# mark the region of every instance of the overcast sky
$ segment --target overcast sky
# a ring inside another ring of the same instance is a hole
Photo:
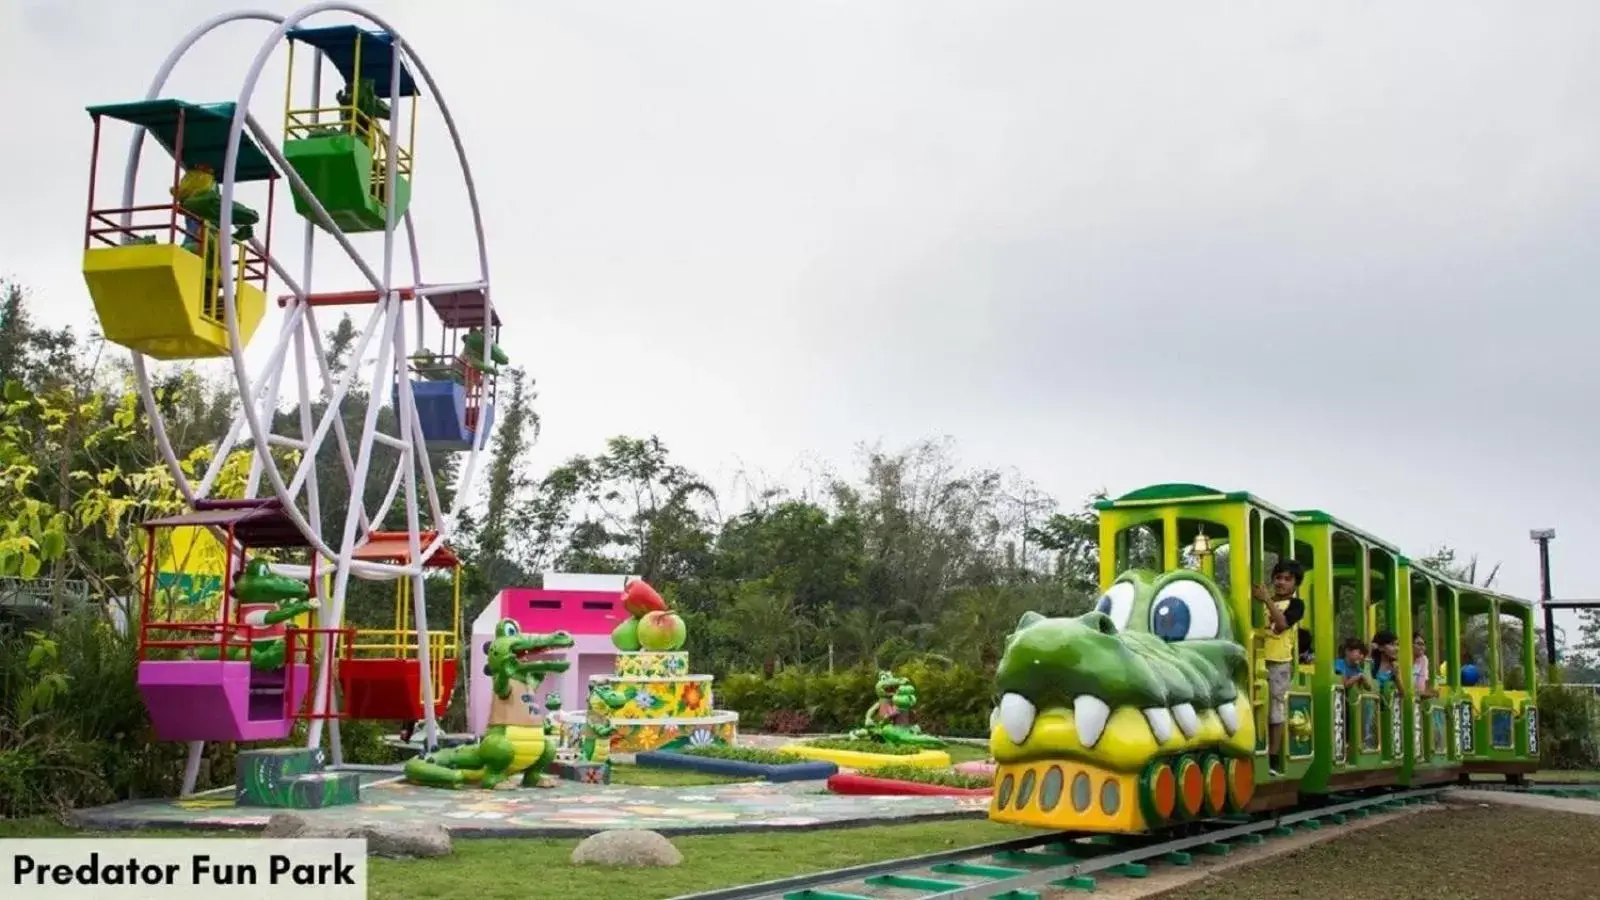
[[[1016,466],[1062,500],[1174,479],[1253,491],[1282,506],[1324,508],[1421,555],[1443,542],[1503,565],[1501,586],[1528,597],[1538,592],[1532,527],[1553,527],[1556,594],[1600,598],[1600,574],[1580,562],[1600,540],[1600,480],[1595,471],[1600,194],[1600,3],[1242,3],[892,2],[372,2],[432,69],[461,127],[484,204],[494,290],[510,355],[537,377],[545,433],[535,455],[540,469],[620,433],[661,435],[682,461],[726,483],[743,466],[792,480],[815,458],[849,466],[856,443],[951,435],[970,464]],[[84,105],[139,99],[160,60],[187,30],[228,2],[19,2],[0,5],[0,82],[13,86],[11,124],[0,137],[0,271],[34,288],[51,322],[92,322],[78,267],[90,132]],[[464,193],[439,116],[423,114],[414,195],[426,281],[461,281],[477,274]],[[214,34],[178,69],[168,94],[199,102],[232,100],[269,25],[250,22]],[[282,117],[281,52],[252,106],[269,128]],[[323,241],[315,281],[321,290],[362,287]],[[277,248],[298,272],[300,230],[285,205]],[[102,181],[117,181],[126,132],[117,131]],[[381,257],[381,237],[361,237],[362,252]],[[288,12],[298,4],[258,0],[253,6]]]

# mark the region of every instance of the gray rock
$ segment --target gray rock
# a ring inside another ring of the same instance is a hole
[[[624,866],[638,867],[667,867],[680,865],[683,861],[682,853],[664,836],[654,831],[644,830],[612,830],[591,835],[579,843],[572,853],[570,861],[574,865]]]
[[[449,856],[454,852],[449,832],[440,825],[429,823],[399,823],[364,821],[331,821],[313,820],[295,813],[277,813],[270,818],[263,833],[265,838],[285,838],[366,839],[369,856],[396,858]]]

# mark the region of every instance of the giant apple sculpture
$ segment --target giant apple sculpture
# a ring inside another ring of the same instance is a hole
[[[637,637],[640,645],[643,649],[656,652],[665,652],[679,650],[686,641],[686,625],[680,616],[669,610],[659,610],[648,613],[638,620]]]
[[[678,614],[670,610],[666,602],[655,589],[642,579],[627,583],[622,595],[622,603],[632,618],[619,625],[612,633],[613,644],[623,652],[649,651],[656,652],[667,652],[681,649],[686,641],[686,624]]]

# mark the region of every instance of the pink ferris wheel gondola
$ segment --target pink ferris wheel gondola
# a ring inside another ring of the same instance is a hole
[[[325,629],[276,628],[252,624],[233,596],[236,550],[301,550],[307,544],[276,500],[199,500],[193,512],[144,522],[147,543],[138,646],[137,684],[158,739],[172,741],[260,741],[287,738],[297,718],[305,718],[306,699],[313,682],[314,642],[306,638]],[[222,531],[226,556],[222,588],[214,620],[184,621],[174,618],[170,603],[163,616],[154,601],[157,529],[199,526]],[[282,666],[260,667],[252,657],[256,642],[282,636],[287,648]]]

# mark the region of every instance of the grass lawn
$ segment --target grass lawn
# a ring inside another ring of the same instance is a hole
[[[471,897],[475,900],[527,900],[528,896],[581,897],[591,900],[647,900],[936,851],[1024,836],[1035,831],[976,819],[828,830],[748,832],[717,836],[693,836],[672,839],[686,860],[674,869],[604,869],[570,866],[567,860],[579,839],[457,839],[453,857],[433,860],[369,860],[369,897],[398,899]],[[0,821],[0,837],[102,837],[106,834],[74,830],[44,819]],[[192,840],[198,837],[246,837],[253,833],[208,834],[197,832],[120,832],[117,836],[164,837]]]
[[[945,749],[954,764],[958,764],[971,761],[982,761],[989,759],[988,744],[973,744],[953,742],[947,742]]]
[[[1448,898],[1452,900],[1503,900],[1520,897],[1560,900],[1595,897],[1600,876],[1600,817],[1508,807],[1471,807],[1413,815],[1225,873],[1194,885],[1158,895],[1165,900],[1230,900],[1234,898],[1315,896],[1320,900],[1371,900],[1375,897]]]

